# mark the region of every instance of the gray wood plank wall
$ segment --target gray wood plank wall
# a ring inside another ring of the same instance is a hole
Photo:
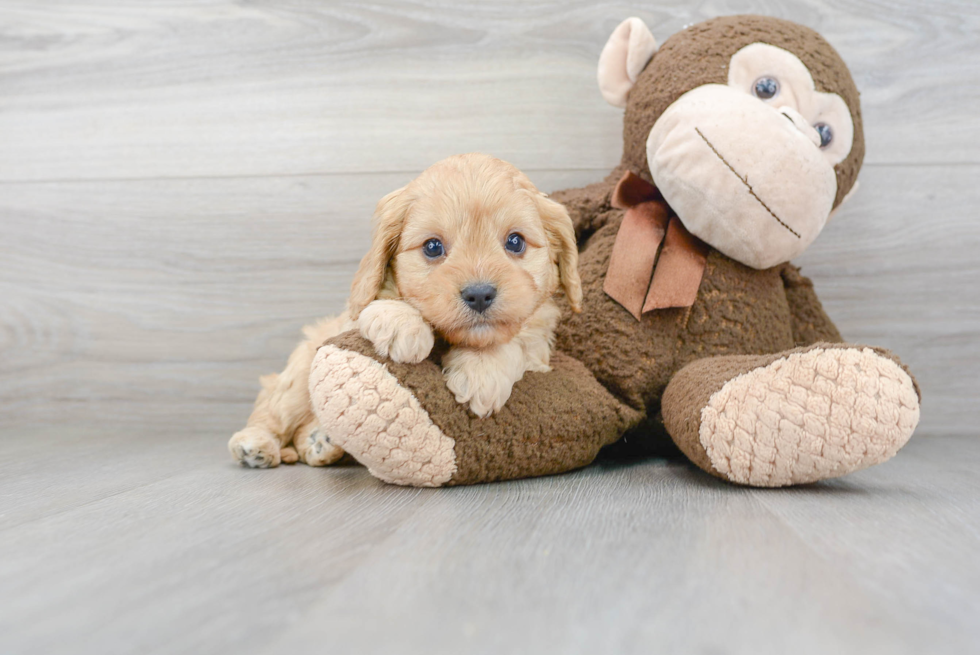
[[[18,1],[0,0],[0,425],[149,423],[230,433],[247,415],[259,374],[280,368],[303,323],[341,308],[356,263],[367,245],[369,216],[377,199],[444,155],[478,149],[514,162],[546,191],[601,179],[619,160],[621,112],[604,104],[594,84],[597,55],[615,24],[631,14],[644,18],[660,41],[690,23],[724,13],[763,13],[796,20],[820,30],[847,60],[861,89],[869,150],[859,192],[800,261],[847,338],[893,348],[911,365],[925,390],[920,434],[976,434],[976,397],[980,375],[980,220],[980,6],[973,0],[929,2],[855,0],[655,2],[312,2]]]

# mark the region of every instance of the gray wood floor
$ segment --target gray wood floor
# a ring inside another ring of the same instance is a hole
[[[980,547],[980,439],[964,437],[917,438],[891,463],[838,480],[791,490],[750,490],[725,485],[679,462],[604,463],[564,476],[445,490],[406,489],[384,485],[356,466],[323,470],[294,465],[264,472],[240,469],[227,460],[219,432],[206,439],[138,428],[113,433],[28,431],[25,440],[5,448],[0,461],[0,496],[5,502],[0,531],[0,652],[7,653],[460,653],[975,653],[980,645],[980,569],[975,560]]]
[[[980,448],[977,394],[980,384],[980,6],[973,0],[800,0],[662,0],[632,4],[578,1],[418,2],[0,0],[0,653],[437,652],[980,653]],[[516,163],[545,191],[600,180],[619,160],[621,112],[604,104],[594,84],[598,51],[621,18],[641,15],[660,41],[689,23],[731,12],[788,17],[820,30],[849,62],[861,92],[869,148],[859,192],[800,261],[846,337],[896,350],[918,375],[924,394],[922,423],[912,443],[891,463],[836,481],[793,490],[761,491],[723,486],[674,461],[606,463],[566,476],[440,492],[381,486],[358,467],[245,471],[231,465],[223,444],[247,416],[260,374],[280,369],[304,322],[341,309],[376,200],[445,155],[480,149]]]

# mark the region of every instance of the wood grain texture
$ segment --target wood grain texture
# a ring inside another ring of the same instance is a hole
[[[257,376],[281,368],[300,335],[301,325],[343,309],[354,270],[368,245],[371,213],[378,198],[412,179],[408,174],[362,175],[241,179],[128,181],[6,185],[0,201],[4,238],[0,238],[0,316],[0,424],[83,419],[94,422],[121,415],[145,415],[148,421],[185,421],[189,427],[216,411],[230,428],[245,419],[257,388]],[[602,175],[599,171],[538,173],[533,176],[544,187],[587,183]]]
[[[974,434],[980,323],[974,252],[980,241],[975,214],[978,122],[975,100],[980,86],[980,11],[974,3],[947,0],[922,13],[914,3],[893,3],[886,12],[875,2],[665,2],[650,10],[583,3],[270,3],[200,2],[35,3],[0,0],[0,295],[0,425],[145,416],[148,421],[241,422],[254,392],[256,375],[279,368],[304,322],[341,308],[357,260],[367,244],[368,217],[376,200],[443,155],[483,149],[524,167],[544,190],[597,181],[619,160],[621,112],[603,104],[593,81],[597,54],[614,24],[630,11],[644,17],[660,39],[709,15],[739,12],[769,13],[803,22],[821,30],[849,61],[862,91],[869,153],[859,195],[801,261],[847,337],[894,348],[914,367],[926,391],[922,432]]]
[[[0,653],[303,653],[307,652],[748,653],[974,653],[980,650],[980,542],[976,392],[980,381],[979,159],[980,5],[972,1],[670,0],[642,5],[584,2],[313,2],[0,0]],[[704,17],[759,12],[796,20],[820,30],[846,58],[861,89],[869,150],[860,191],[800,261],[847,339],[894,348],[916,373],[923,387],[923,420],[916,437],[891,463],[834,481],[791,490],[748,490],[721,484],[678,462],[658,460],[624,466],[609,461],[566,476],[438,491],[385,487],[358,467],[249,471],[233,467],[223,444],[248,415],[259,375],[280,368],[305,322],[341,308],[357,261],[367,245],[369,217],[376,200],[445,155],[480,149],[517,163],[546,191],[600,180],[619,161],[621,113],[603,104],[594,83],[598,51],[615,25],[630,14],[644,17],[659,40]]]
[[[0,86],[0,181],[416,171],[449,154],[485,149],[526,169],[611,168],[620,158],[620,113],[604,104],[594,85],[597,54],[617,23],[633,13],[645,19],[660,42],[686,25],[719,14],[762,13],[796,20],[820,30],[845,57],[862,92],[870,163],[976,162],[980,115],[968,109],[980,103],[980,6],[971,0],[945,0],[924,6],[918,1],[776,0],[666,1],[644,6],[586,2],[417,2],[211,1],[189,4],[158,0],[111,3],[6,1],[0,3]]]
[[[376,199],[410,179],[408,174],[275,177],[271,178],[8,184],[0,201],[5,239],[0,240],[0,316],[3,362],[0,372],[0,424],[83,419],[91,423],[114,416],[144,414],[147,421],[226,421],[229,431],[246,418],[259,375],[281,368],[304,323],[342,308],[356,264],[368,243],[370,214]],[[980,363],[980,268],[974,246],[980,242],[980,226],[974,216],[980,193],[974,182],[980,167],[870,166],[863,172],[861,189],[799,262],[815,281],[822,300],[848,340],[888,347],[900,354],[920,379],[925,394],[921,434],[975,434],[977,374]],[[548,190],[599,180],[606,171],[532,172],[533,181]]]
[[[32,654],[357,652],[496,653],[972,653],[980,643],[980,571],[975,556],[980,540],[979,438],[915,439],[894,461],[843,479],[780,492],[728,486],[680,462],[651,461],[624,466],[606,462],[569,475],[446,490],[405,489],[382,484],[358,466],[316,470],[301,465],[260,472],[238,468],[228,460],[218,433],[203,431],[179,444],[164,430],[144,429],[144,456],[113,445],[128,433],[109,434],[96,449],[85,434],[32,434],[34,448],[45,453],[45,464],[19,477],[22,463],[12,458],[0,462],[0,497],[6,502],[0,534],[0,653]]]

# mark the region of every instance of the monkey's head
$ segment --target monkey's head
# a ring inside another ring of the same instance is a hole
[[[832,212],[854,188],[865,152],[858,91],[844,62],[833,48],[814,30],[784,20],[757,16],[731,16],[709,20],[673,35],[657,51],[653,35],[639,18],[626,19],[613,33],[600,56],[598,79],[602,93],[609,103],[625,108],[623,166],[655,184],[689,231],[729,257],[755,268],[767,268],[791,259],[806,249],[824,227]]]

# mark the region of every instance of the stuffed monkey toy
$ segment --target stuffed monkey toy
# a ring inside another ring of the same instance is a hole
[[[330,438],[382,480],[402,485],[447,486],[559,473],[589,464],[601,449],[627,436],[635,443],[671,439],[696,467],[731,483],[768,487],[795,485],[843,475],[888,460],[908,441],[918,421],[920,394],[915,380],[896,356],[883,349],[844,342],[818,300],[811,283],[789,261],[804,251],[856,186],[864,148],[858,90],[838,53],[815,31],[784,20],[752,15],[711,19],[671,36],[659,49],[642,20],[631,17],[618,26],[600,55],[598,77],[601,92],[611,104],[625,108],[623,161],[602,183],[551,194],[567,207],[576,227],[584,295],[581,314],[564,310],[550,373],[526,373],[502,411],[484,420],[474,416],[445,388],[438,349],[422,364],[396,364],[378,355],[370,344],[353,331],[327,341],[319,350],[309,379],[313,410]]]

